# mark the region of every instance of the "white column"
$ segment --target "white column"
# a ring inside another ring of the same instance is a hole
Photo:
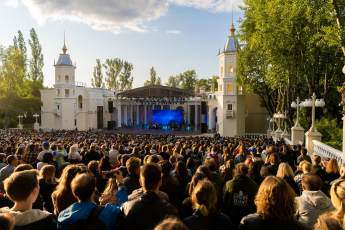
[[[128,125],[128,106],[126,103],[124,106],[124,125]]]
[[[144,107],[144,123],[146,126],[147,122],[147,105],[143,105]]]
[[[134,122],[133,109],[134,111],[133,107],[133,104],[130,104],[130,117],[131,125],[135,124]]]
[[[136,125],[139,125],[140,123],[140,106],[138,103],[136,111]]]
[[[196,103],[195,106],[195,115],[194,113],[195,117],[194,120],[195,118],[194,124],[195,128],[194,126],[194,130],[197,130],[198,126],[198,107]]]
[[[120,128],[122,124],[122,107],[120,103],[117,107],[117,127]]]
[[[190,106],[191,105],[187,104],[187,124],[190,124]]]

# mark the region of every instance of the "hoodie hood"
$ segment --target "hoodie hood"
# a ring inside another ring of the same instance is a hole
[[[321,191],[303,191],[303,192],[300,198],[305,202],[319,210],[333,208],[333,206],[330,199]]]
[[[97,205],[91,202],[85,202],[79,203],[77,202],[73,204],[66,209],[61,212],[58,217],[58,222],[64,225],[67,225],[72,224],[80,220],[85,219],[89,216],[91,212],[96,206]]]
[[[22,212],[18,211],[14,211],[7,207],[0,209],[0,213],[9,213],[15,218],[15,222],[16,226],[24,226],[33,223],[37,222],[46,218],[52,214],[46,211],[38,210],[40,209],[33,209],[26,211]]]

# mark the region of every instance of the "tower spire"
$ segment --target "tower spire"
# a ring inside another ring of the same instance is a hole
[[[66,54],[67,50],[66,44],[65,41],[65,30],[64,33],[64,44],[62,49],[64,54]]]
[[[232,17],[230,31],[230,35],[233,36],[235,35],[235,29],[233,15],[234,14],[233,9],[233,5],[232,8]]]

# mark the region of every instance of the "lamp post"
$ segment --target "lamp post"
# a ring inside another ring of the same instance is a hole
[[[38,122],[38,118],[40,115],[36,113],[34,114],[33,115],[34,119],[35,117],[34,130],[39,130],[40,126]]]
[[[285,111],[284,115],[283,113],[284,117],[281,118],[284,119],[284,130],[281,137],[284,138],[289,138],[289,134],[287,130],[287,121],[286,123],[287,119],[287,111]]]
[[[297,100],[292,102],[291,105],[292,108],[296,108],[296,120],[294,125],[291,129],[291,140],[293,145],[302,144],[304,143],[304,129],[299,123],[299,112],[301,105],[301,103],[299,97],[297,97]]]
[[[315,126],[315,108],[318,107],[324,107],[325,105],[325,101],[322,99],[317,99],[315,94],[314,92],[311,99],[306,99],[302,104],[303,107],[311,107],[312,109],[312,123],[310,129],[305,133],[306,139],[306,147],[309,153],[312,153],[313,151],[313,140],[321,141],[322,136],[321,133],[318,132]]]
[[[283,132],[281,128],[281,120],[282,118],[283,120],[284,116],[285,115],[280,112],[277,113],[273,114],[273,118],[276,120],[277,126],[277,130],[274,131],[275,142],[276,141],[278,141],[280,139]]]
[[[22,125],[21,121],[24,117],[24,116],[20,114],[20,115],[17,116],[18,120],[18,123],[17,128],[19,129],[23,129],[23,123]]]
[[[271,137],[272,132],[271,123],[271,119],[272,121],[271,117],[267,117],[267,119],[266,119],[268,123],[267,136],[267,137]]]

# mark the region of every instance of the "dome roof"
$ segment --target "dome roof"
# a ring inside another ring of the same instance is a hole
[[[57,61],[56,65],[64,65],[73,66],[72,61],[69,54],[63,53],[64,54],[60,54],[59,57],[58,61]]]
[[[224,52],[237,52],[239,49],[240,48],[239,43],[236,37],[234,36],[228,36],[226,43],[224,47]]]

